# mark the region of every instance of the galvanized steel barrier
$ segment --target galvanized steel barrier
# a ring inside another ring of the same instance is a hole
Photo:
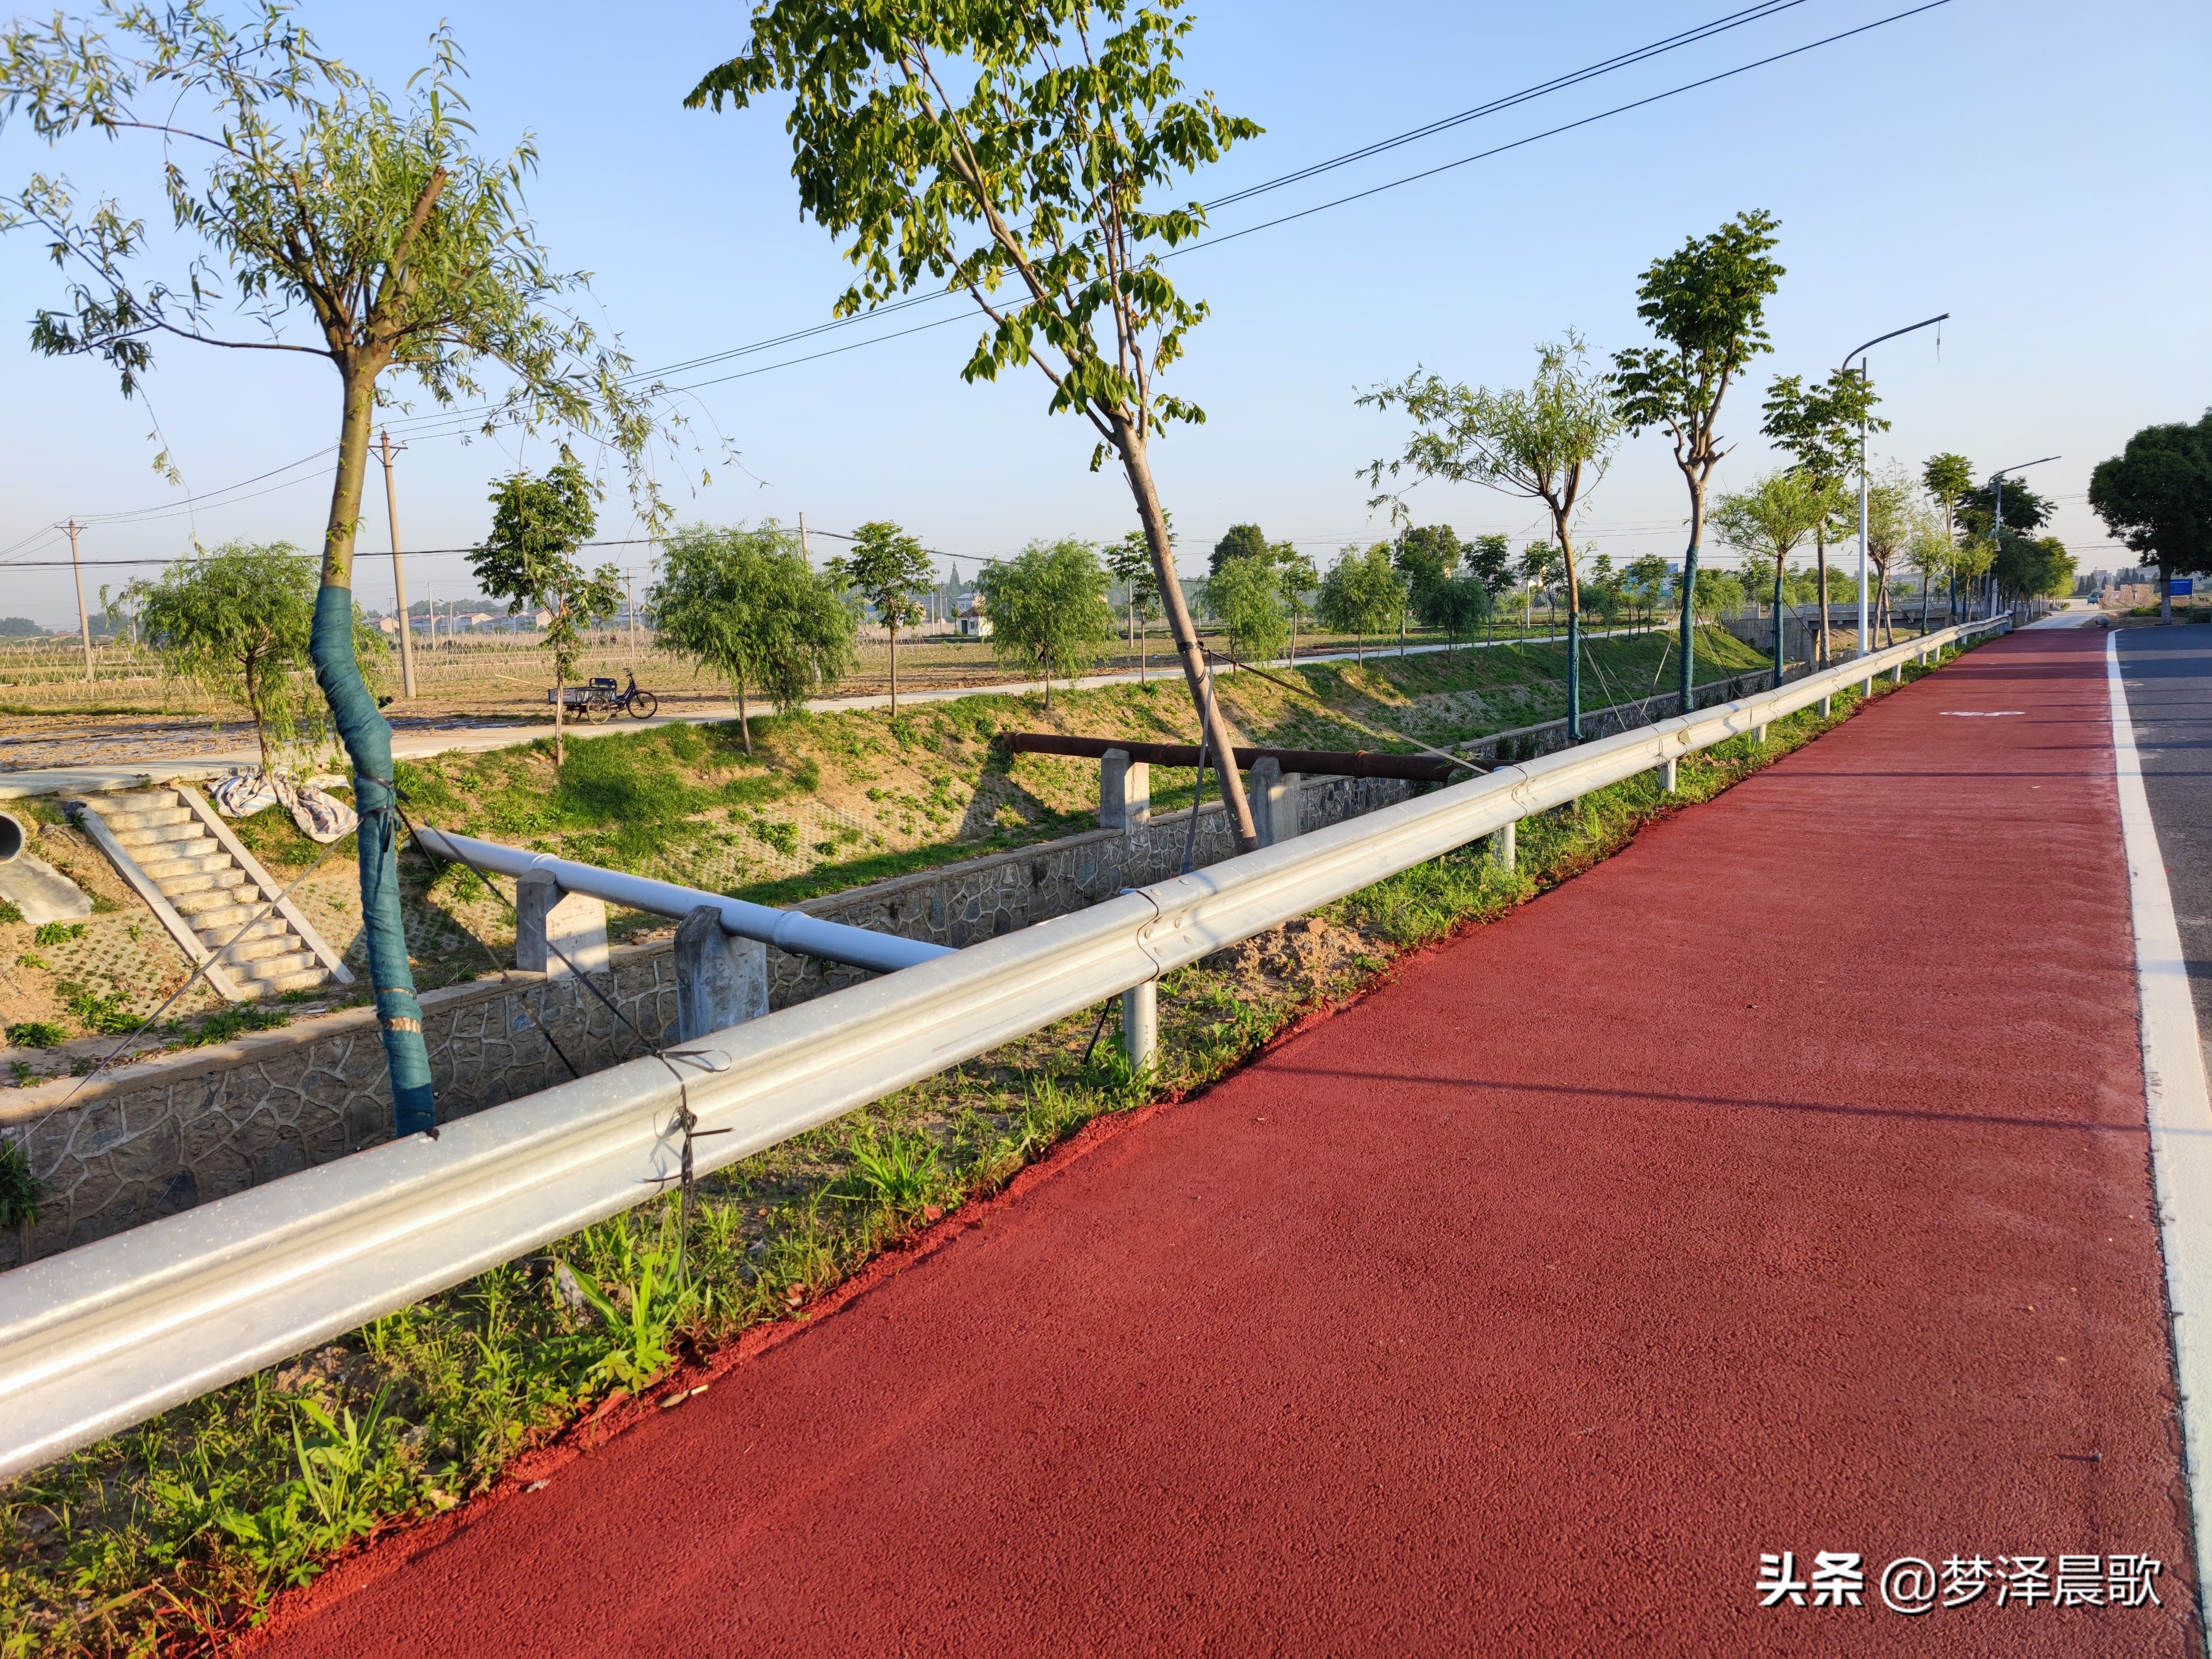
[[[2002,617],[1926,636],[1755,696],[1512,766],[718,1032],[659,1059],[636,1060],[414,1136],[279,1180],[0,1275],[0,1477],[23,1472],[665,1191],[678,1176],[684,1097],[701,1128],[731,1132],[694,1142],[701,1172],[731,1164],[1064,1017],[1536,813],[1767,724],[1943,647],[2011,625]]]

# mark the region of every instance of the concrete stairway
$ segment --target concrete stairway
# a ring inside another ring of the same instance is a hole
[[[283,890],[251,855],[206,800],[189,788],[170,787],[87,797],[80,821],[196,962],[220,950],[222,961],[207,976],[219,993],[235,1001],[353,980],[337,953],[289,899],[270,907]]]

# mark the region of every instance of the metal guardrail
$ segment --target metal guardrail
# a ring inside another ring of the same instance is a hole
[[[540,872],[550,876],[564,892],[582,894],[641,911],[681,920],[702,905],[718,908],[725,932],[787,951],[879,972],[891,972],[954,953],[954,947],[892,935],[647,878],[639,877],[424,826],[416,830],[421,845],[436,855],[489,872],[517,877]]]
[[[666,1191],[679,1172],[684,1096],[701,1129],[730,1132],[694,1143],[698,1170],[720,1168],[1218,950],[1539,812],[1779,719],[1936,648],[2010,625],[2002,618],[1870,654],[1780,689],[1493,772],[775,1013],[668,1052],[684,1081],[657,1059],[638,1060],[444,1125],[436,1140],[417,1135],[291,1176],[0,1275],[0,1476],[19,1474]]]

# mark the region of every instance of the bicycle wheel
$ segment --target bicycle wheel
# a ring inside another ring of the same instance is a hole
[[[654,695],[645,691],[638,691],[632,694],[629,700],[629,713],[634,718],[641,720],[650,719],[657,713],[657,699]]]
[[[584,720],[592,724],[604,723],[611,718],[613,711],[610,700],[594,694],[584,702],[580,711]]]

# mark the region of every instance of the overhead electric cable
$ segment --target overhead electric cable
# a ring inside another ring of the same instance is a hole
[[[1494,100],[1461,112],[1228,194],[1203,204],[1208,212],[1304,180],[1597,77],[1766,18],[1803,3],[1805,0],[1766,0],[1762,3]]]

